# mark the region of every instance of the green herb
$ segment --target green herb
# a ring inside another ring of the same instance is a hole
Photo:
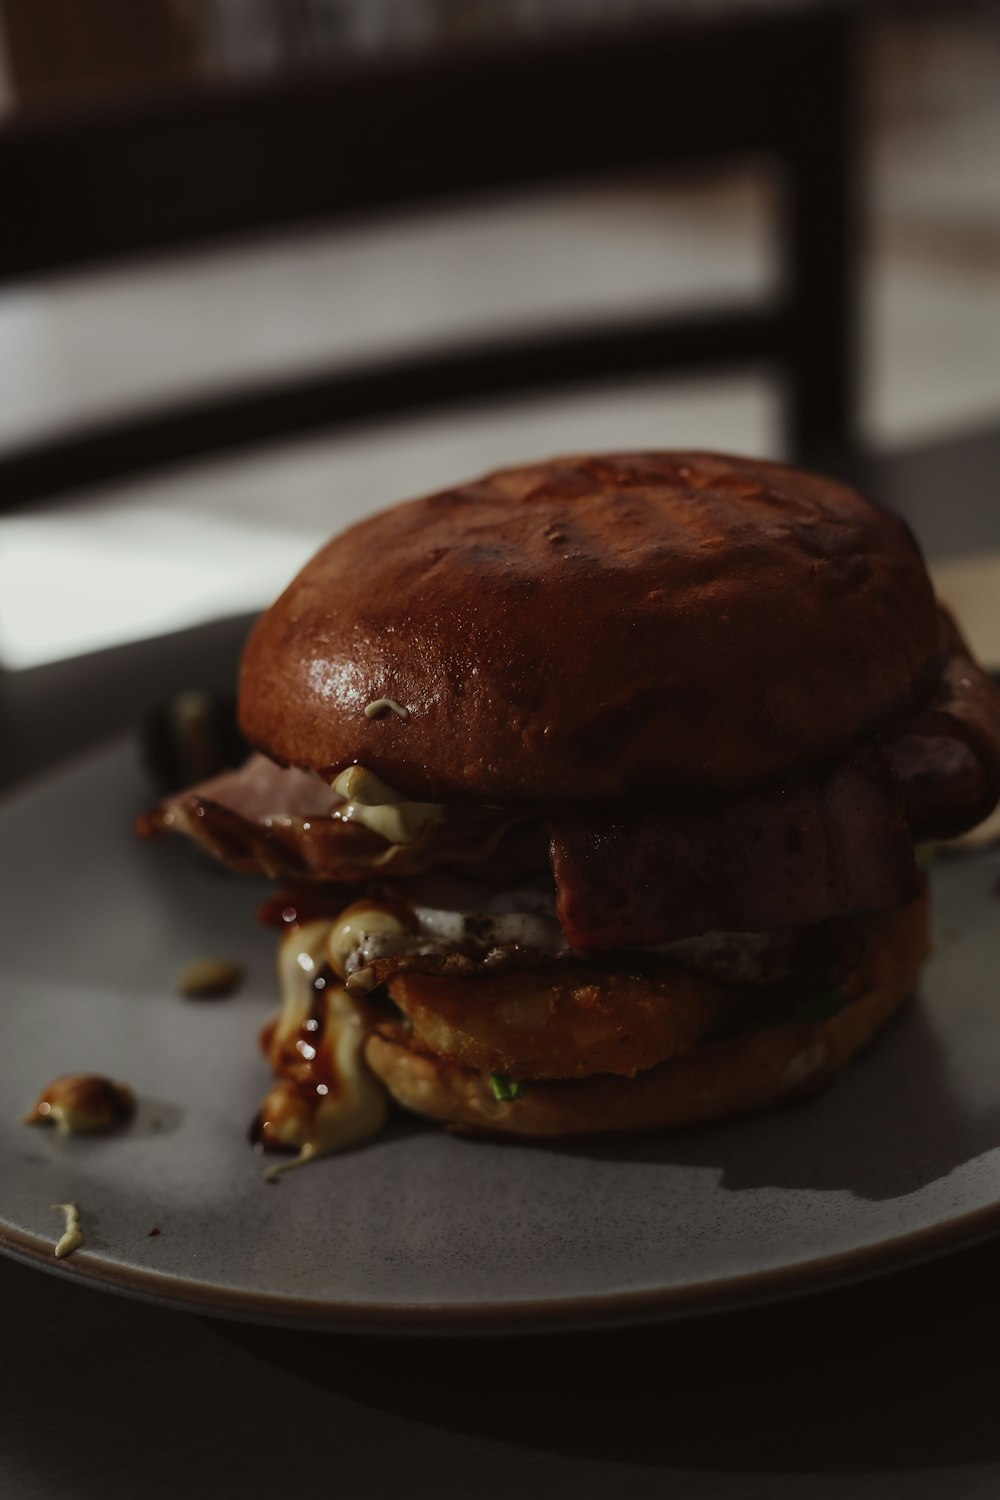
[[[523,1083],[504,1074],[491,1073],[489,1077],[491,1086],[496,1099],[501,1102],[509,1102],[517,1099],[524,1091]]]

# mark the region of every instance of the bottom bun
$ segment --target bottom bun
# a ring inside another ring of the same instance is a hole
[[[651,1131],[763,1109],[815,1091],[876,1036],[913,991],[929,949],[929,903],[926,890],[912,904],[867,919],[865,956],[845,987],[851,999],[834,1016],[820,1021],[782,1025],[702,1043],[686,1054],[628,1078],[604,1074],[576,1080],[531,1082],[515,1100],[497,1100],[488,1076],[414,1046],[403,1023],[388,1022],[367,1040],[367,1063],[402,1107],[462,1131],[541,1137],[560,1137],[630,1131]]]

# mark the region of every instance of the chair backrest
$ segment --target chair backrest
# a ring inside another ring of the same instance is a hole
[[[89,484],[287,436],[492,396],[653,373],[763,364],[783,377],[789,455],[838,469],[848,465],[855,446],[855,302],[856,156],[852,134],[854,22],[849,7],[821,3],[553,37],[514,47],[445,52],[268,83],[206,87],[121,109],[15,119],[0,131],[0,283],[297,223],[334,222],[641,169],[701,167],[754,155],[773,162],[783,183],[778,240],[782,277],[776,298],[759,307],[727,306],[679,317],[652,311],[642,318],[511,338],[365,365],[272,380],[51,436],[0,454],[0,507],[14,507]]]

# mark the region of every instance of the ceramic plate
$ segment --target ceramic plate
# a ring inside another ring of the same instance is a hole
[[[55,1272],[167,1303],[231,1316],[331,1327],[444,1330],[628,1321],[788,1292],[897,1265],[1000,1228],[1000,862],[995,855],[942,859],[935,869],[936,947],[919,1002],[829,1092],[786,1111],[661,1137],[565,1147],[467,1142],[406,1121],[369,1146],[266,1184],[245,1132],[268,1080],[254,1037],[275,1002],[273,936],[253,920],[264,886],[215,871],[179,843],[145,846],[131,837],[131,816],[148,795],[130,745],[119,745],[15,797],[0,812],[3,923],[0,932],[0,1240],[8,1252]],[[142,1101],[134,1126],[113,1138],[66,1138],[18,1122],[42,1084],[69,1071],[96,1071],[130,1083]],[[185,961],[210,954],[240,958],[249,968],[246,988],[225,1002],[187,1002],[173,994],[173,979]],[[65,1200],[80,1204],[87,1245],[66,1260],[52,1256]]]

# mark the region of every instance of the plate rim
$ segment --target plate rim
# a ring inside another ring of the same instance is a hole
[[[0,1221],[0,1254],[50,1274],[67,1274],[90,1287],[184,1312],[242,1322],[339,1333],[441,1336],[459,1334],[537,1333],[620,1327],[745,1308],[800,1297],[918,1265],[1000,1234],[1000,1197],[996,1202],[874,1244],[810,1258],[791,1265],[733,1275],[698,1284],[543,1299],[512,1299],[504,1302],[406,1303],[338,1302],[259,1290],[244,1290],[137,1266],[127,1266],[82,1249],[57,1261],[54,1252],[55,1236],[44,1238]]]

